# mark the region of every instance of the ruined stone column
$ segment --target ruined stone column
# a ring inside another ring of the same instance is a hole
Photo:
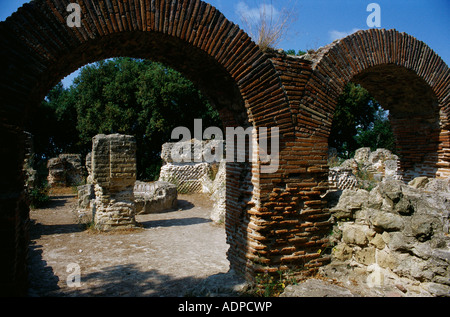
[[[94,218],[95,226],[101,230],[108,230],[120,228],[130,228],[135,226],[135,216],[136,210],[133,190],[136,180],[136,142],[133,136],[115,134],[111,135],[98,135],[93,138],[92,163],[92,175],[95,191],[95,213]]]

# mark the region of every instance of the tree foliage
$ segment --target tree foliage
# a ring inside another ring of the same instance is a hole
[[[172,129],[180,125],[192,128],[195,118],[202,118],[205,125],[221,126],[218,114],[203,95],[197,90],[193,83],[186,79],[179,73],[158,63],[128,58],[118,58],[98,62],[83,68],[71,87],[64,89],[61,83],[51,90],[38,112],[41,120],[34,120],[31,131],[37,138],[36,150],[41,155],[51,157],[63,152],[87,154],[91,148],[92,137],[98,134],[108,134],[117,133],[135,136],[138,150],[137,157],[138,178],[142,180],[153,180],[159,176],[161,144],[170,141]]]
[[[349,83],[345,88],[339,99],[334,115],[333,122],[329,139],[329,146],[337,149],[339,156],[346,158],[351,157],[358,148],[363,147],[371,147],[373,151],[378,148],[385,148],[395,153],[395,142],[390,123],[384,110],[378,102],[362,87],[353,83]]]

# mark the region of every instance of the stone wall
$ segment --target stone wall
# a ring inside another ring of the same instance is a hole
[[[382,287],[388,285],[396,286],[409,296],[420,295],[450,296],[450,180],[429,179],[425,177],[413,181],[409,185],[397,180],[385,180],[370,192],[362,189],[354,190],[344,190],[337,205],[330,209],[334,220],[333,234],[331,239],[332,251],[332,267],[345,276],[364,277],[368,287]]]
[[[185,142],[164,143],[162,147],[161,156],[164,165],[161,168],[159,180],[175,184],[179,193],[187,194],[192,193],[209,193],[214,179],[213,168],[220,163],[214,162],[210,163],[205,161],[205,153],[209,148],[219,144],[213,141],[201,141],[193,139]],[[171,151],[175,149],[177,153]],[[173,157],[174,153],[177,157]]]
[[[200,193],[209,194],[213,204],[211,215],[211,219],[218,223],[224,223],[226,210],[226,162],[223,158],[220,162],[205,162],[206,153],[215,152],[211,149],[224,145],[222,141],[201,141],[193,139],[189,141],[163,144],[162,148],[161,157],[163,160],[159,180],[170,183],[175,185],[179,193],[185,194]],[[178,162],[173,158],[173,154],[180,154],[180,152],[172,152],[175,146],[182,152],[179,158],[186,162]],[[184,153],[180,150],[184,149],[191,149]]]
[[[403,178],[399,170],[400,162],[398,156],[385,149],[378,149],[372,152],[370,148],[361,148],[355,151],[354,158],[348,159],[344,161],[339,165],[330,168],[328,180],[330,185],[330,190],[338,190],[362,188],[370,188],[375,184],[385,179],[393,179],[400,180]],[[328,156],[335,162],[340,159],[335,156]]]
[[[220,162],[220,163],[211,188],[209,192],[210,194],[210,198],[213,202],[213,206],[211,214],[211,220],[217,223],[225,223],[226,217],[226,161]]]

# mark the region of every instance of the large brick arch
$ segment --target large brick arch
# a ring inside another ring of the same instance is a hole
[[[397,151],[401,159],[401,169],[406,181],[416,176],[445,177],[450,176],[450,82],[450,70],[443,60],[430,48],[424,43],[407,34],[392,30],[371,29],[367,31],[360,31],[320,49],[311,57],[313,74],[306,88],[307,92],[303,101],[306,111],[317,111],[319,120],[310,132],[321,136],[328,137],[337,100],[347,83],[352,81],[366,88],[390,114],[390,118],[396,138]]]
[[[1,154],[6,160],[7,171],[3,174],[0,183],[0,226],[4,243],[1,251],[3,256],[1,276],[2,292],[22,294],[26,289],[26,252],[28,245],[28,210],[23,190],[22,166],[24,151],[23,126],[49,90],[64,77],[85,64],[107,58],[121,56],[144,58],[162,62],[180,71],[194,82],[210,99],[219,111],[225,127],[229,126],[280,127],[282,149],[284,145],[284,135],[293,135],[293,118],[281,83],[273,65],[267,57],[238,26],[230,22],[214,7],[199,0],[101,0],[75,0],[82,7],[82,26],[78,28],[69,28],[65,22],[69,14],[66,10],[69,0],[35,0],[26,4],[4,22],[0,23],[1,66],[0,83],[1,108],[0,112]],[[227,167],[227,238],[230,248],[228,255],[232,268],[244,274],[249,272],[246,258],[248,251],[248,226],[252,222],[247,211],[260,206],[259,175],[259,163],[251,164],[230,163]]]
[[[260,174],[260,164],[227,164],[227,213],[226,220],[227,240],[230,245],[228,256],[232,268],[252,279],[259,273],[293,272],[314,270],[330,260],[326,253],[331,216],[322,195],[328,190],[327,150],[329,133],[338,96],[350,80],[365,86],[391,113],[405,170],[423,167],[423,172],[439,176],[450,175],[449,69],[441,59],[423,43],[405,34],[394,31],[374,30],[359,32],[298,59],[275,52],[262,52],[238,26],[230,22],[215,8],[199,0],[77,0],[82,8],[82,28],[69,28],[66,24],[68,0],[33,0],[0,25],[0,153],[4,167],[0,183],[0,231],[2,260],[0,266],[0,293],[22,295],[26,293],[29,210],[24,196],[22,168],[24,153],[23,126],[52,86],[64,77],[85,64],[110,57],[125,56],[150,59],[162,62],[180,71],[198,85],[220,112],[224,126],[278,127],[280,131],[280,156],[278,172],[271,174]],[[417,103],[407,99],[412,90]],[[410,85],[400,85],[404,80]]]

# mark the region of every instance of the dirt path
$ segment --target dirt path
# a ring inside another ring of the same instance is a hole
[[[243,282],[229,272],[229,263],[226,257],[227,245],[224,227],[213,223],[209,218],[212,202],[204,195],[179,195],[179,211],[148,215],[137,216],[137,221],[143,225],[142,229],[119,233],[94,233],[88,230],[83,230],[78,223],[76,210],[76,197],[65,195],[52,197],[51,205],[47,208],[30,211],[30,217],[33,223],[30,233],[30,296],[172,296],[203,295],[209,292],[229,292],[230,288]],[[80,280],[81,286],[69,287],[70,283],[78,281],[73,277],[77,267],[80,271]]]

